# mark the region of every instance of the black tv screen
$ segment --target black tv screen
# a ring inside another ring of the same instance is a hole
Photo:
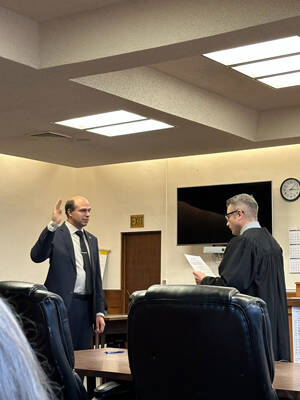
[[[266,228],[272,233],[272,181],[266,181],[262,182],[256,182],[193,187],[177,188],[177,245],[204,244],[225,244],[232,238],[232,234],[230,230],[226,225],[225,215],[226,211],[226,200],[235,195],[242,193],[246,193],[254,196],[259,206],[258,219],[261,225]]]

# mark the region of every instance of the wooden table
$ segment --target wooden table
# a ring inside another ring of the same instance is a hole
[[[273,385],[276,389],[277,393],[279,397],[284,397],[290,399],[300,399],[300,364],[296,363],[286,362],[275,362],[275,375]]]
[[[95,377],[101,377],[128,381],[132,380],[132,377],[129,365],[127,349],[105,348],[98,349],[75,351],[75,370],[82,375],[94,378],[94,380],[88,380],[88,390],[89,394],[92,394],[95,384]],[[276,389],[279,396],[291,399],[300,399],[300,364],[281,362],[277,362],[275,365],[275,376],[273,385]],[[118,353],[106,354],[106,351],[116,351],[118,350],[125,351],[122,353]]]
[[[132,377],[129,365],[127,349],[109,348],[100,348],[102,349],[80,350],[74,352],[75,356],[75,370],[81,375],[93,377],[101,377],[122,380],[132,380]],[[106,354],[111,351],[124,351],[121,353]]]
[[[127,349],[107,348],[103,348],[97,349],[75,351],[75,370],[82,376],[87,376],[87,389],[89,398],[93,398],[93,393],[96,386],[96,377],[108,378],[112,380],[123,380],[128,381],[132,380],[132,377],[129,365]],[[123,353],[118,353],[106,354],[110,351],[123,351]]]
[[[104,333],[100,334],[101,335],[96,335],[95,340],[95,347],[98,348],[100,344],[102,348],[106,342],[106,335],[113,334],[127,334],[127,318],[128,320],[127,314],[108,314],[104,316],[105,320],[105,324],[106,324]]]

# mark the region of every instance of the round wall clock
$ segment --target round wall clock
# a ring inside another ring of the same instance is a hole
[[[298,199],[300,195],[300,183],[298,179],[294,178],[286,178],[282,183],[280,189],[281,196],[286,200],[289,201],[294,201]]]

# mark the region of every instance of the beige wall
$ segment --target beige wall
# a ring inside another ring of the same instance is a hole
[[[41,230],[50,221],[53,204],[60,195],[64,198],[69,197],[74,189],[76,180],[76,170],[69,168],[0,154],[1,185],[0,206],[2,231],[0,245],[1,260],[0,265],[0,280],[22,280],[31,282],[44,282],[47,270],[47,262],[38,265],[31,262],[29,256],[30,248],[36,240]]]
[[[104,287],[111,289],[120,289],[120,281],[121,232],[135,231],[130,228],[130,214],[145,214],[145,226],[142,230],[148,231],[157,230],[162,230],[162,248],[164,249],[165,203],[165,169],[166,161],[161,160],[96,167],[78,170],[78,185],[91,202],[93,209],[89,230],[98,236],[100,248],[110,249],[108,269],[104,277]],[[162,250],[162,260],[165,252]]]
[[[121,232],[130,232],[129,218],[130,214],[145,214],[145,230],[162,230],[162,280],[166,279],[168,283],[193,283],[191,270],[184,258],[183,253],[200,254],[208,263],[212,263],[212,256],[203,255],[202,246],[176,246],[176,187],[269,180],[273,181],[273,234],[282,246],[284,253],[287,289],[295,289],[295,282],[300,280],[299,274],[290,274],[288,264],[288,229],[292,227],[300,227],[300,200],[290,203],[283,200],[280,195],[279,190],[282,180],[291,176],[299,177],[300,144],[284,147],[187,157],[76,169],[2,155],[0,156],[1,178],[1,213],[3,232],[0,245],[1,249],[0,280],[10,279],[43,282],[47,271],[47,261],[38,266],[30,261],[29,252],[38,235],[50,218],[53,205],[58,197],[66,199],[73,194],[85,194],[94,208],[89,228],[99,239],[101,248],[110,249],[109,262],[104,281],[105,288],[120,289]]]
[[[282,180],[290,176],[300,177],[300,170],[298,160],[300,156],[300,145],[207,155],[158,160],[88,168],[78,170],[78,186],[83,188],[83,192],[93,200],[95,210],[90,229],[99,236],[101,247],[112,250],[109,259],[109,265],[104,281],[105,286],[112,289],[120,287],[120,232],[126,232],[131,231],[129,227],[129,214],[145,214],[145,230],[162,230],[162,280],[166,279],[168,283],[193,283],[191,270],[184,257],[184,253],[200,254],[210,266],[214,266],[214,256],[203,254],[203,246],[176,246],[177,229],[176,224],[176,187],[272,180],[273,190],[273,234],[282,246],[284,253],[287,289],[295,289],[295,282],[300,280],[299,274],[289,274],[288,257],[288,229],[292,227],[300,227],[300,200],[290,203],[283,200],[280,195],[279,190]]]
[[[282,180],[290,176],[300,178],[299,158],[300,154],[300,145],[254,150],[218,154],[174,159],[168,159],[168,217],[167,240],[166,246],[167,250],[167,282],[177,282],[181,280],[192,283],[190,268],[187,263],[181,262],[184,253],[199,254],[210,264],[211,256],[203,255],[201,246],[176,246],[176,188],[181,186],[192,186],[256,181],[271,180],[273,195],[273,235],[283,248],[285,264],[286,284],[288,289],[295,289],[295,282],[300,280],[299,274],[290,274],[288,262],[288,229],[292,227],[300,227],[300,199],[290,203],[282,199],[279,191]]]

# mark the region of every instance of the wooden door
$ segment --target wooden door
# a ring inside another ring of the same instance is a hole
[[[130,294],[137,290],[143,290],[154,284],[159,284],[161,279],[161,232],[154,231],[156,232],[144,232],[122,233],[122,270],[121,277],[122,299],[122,306],[124,314],[128,312],[128,304]]]

